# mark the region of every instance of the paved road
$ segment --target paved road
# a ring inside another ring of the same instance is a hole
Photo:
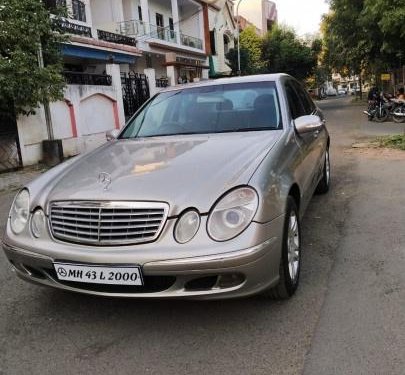
[[[333,186],[328,196],[315,196],[303,222],[305,254],[300,289],[292,301],[276,302],[256,298],[220,302],[141,301],[95,298],[45,289],[22,282],[11,272],[2,252],[0,256],[0,374],[270,374],[404,374],[405,362],[405,274],[404,187],[405,178],[404,157],[397,153],[350,149],[351,144],[368,136],[401,131],[401,126],[390,124],[371,124],[365,120],[360,107],[351,106],[347,98],[322,101],[332,134]],[[0,230],[4,226],[12,194],[2,192],[0,196]]]

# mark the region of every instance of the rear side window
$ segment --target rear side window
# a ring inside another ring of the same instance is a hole
[[[294,120],[299,117],[306,115],[306,112],[301,99],[294,88],[291,83],[291,81],[287,81],[285,85],[286,92],[288,104],[289,106],[291,115]]]

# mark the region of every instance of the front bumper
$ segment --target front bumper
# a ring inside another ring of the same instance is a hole
[[[150,298],[163,298],[167,297],[182,298],[223,298],[240,297],[258,293],[276,284],[278,280],[278,273],[274,269],[278,269],[277,250],[277,238],[274,238],[252,248],[230,253],[220,254],[216,256],[198,257],[147,263],[142,268],[146,284],[145,292],[135,288],[131,292],[128,287],[121,290],[105,288],[98,288],[93,285],[78,283],[76,287],[72,282],[60,282],[57,278],[53,268],[54,259],[3,244],[3,248],[18,276],[27,281],[71,291],[102,296]],[[196,289],[192,290],[185,286],[196,280]],[[147,284],[153,282],[154,277],[159,281],[152,286]],[[221,279],[226,281],[222,284]]]
[[[70,291],[102,296],[140,298],[173,298],[214,299],[242,297],[259,293],[275,285],[279,278],[279,265],[281,252],[283,215],[270,223],[259,225],[264,233],[268,234],[269,238],[262,238],[257,245],[241,249],[206,255],[191,256],[185,255],[169,259],[158,259],[152,257],[146,260],[140,261],[141,257],[132,252],[120,254],[118,262],[115,252],[111,256],[111,251],[87,260],[75,253],[62,251],[44,252],[37,251],[31,247],[8,242],[6,237],[3,246],[6,255],[18,276],[27,281]],[[116,286],[62,281],[58,280],[53,264],[56,261],[68,263],[116,265],[121,264],[136,264],[141,267],[145,286],[140,287],[132,286]],[[81,254],[87,254],[81,250]]]

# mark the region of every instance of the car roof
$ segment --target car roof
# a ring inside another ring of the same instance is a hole
[[[266,74],[258,75],[242,76],[225,78],[204,80],[199,82],[184,84],[173,86],[168,87],[159,92],[168,92],[172,91],[198,87],[203,87],[221,85],[230,84],[245,83],[264,82],[262,81],[274,82],[278,81],[284,77],[290,77],[289,75],[282,73],[275,74]]]

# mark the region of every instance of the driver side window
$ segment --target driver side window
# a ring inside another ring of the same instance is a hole
[[[299,117],[306,115],[306,112],[304,107],[299,96],[298,95],[291,82],[292,81],[287,81],[285,85],[286,94],[291,116],[293,120],[297,119]]]

